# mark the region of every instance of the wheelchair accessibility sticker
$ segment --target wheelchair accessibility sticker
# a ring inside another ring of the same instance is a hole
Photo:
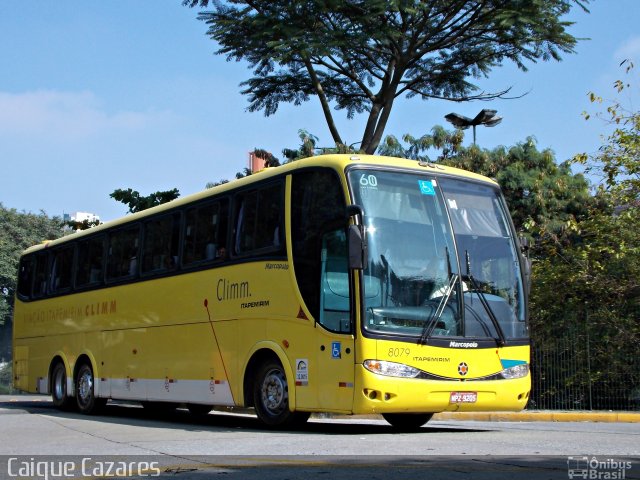
[[[341,357],[341,342],[332,342],[331,353],[332,358],[335,359],[340,359]]]
[[[423,195],[426,195],[435,196],[435,190],[433,184],[431,180],[419,180],[419,184],[420,190]]]

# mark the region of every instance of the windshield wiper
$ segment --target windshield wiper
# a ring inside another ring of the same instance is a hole
[[[453,274],[452,272],[449,254],[448,247],[445,247],[447,262],[449,283],[448,283],[446,292],[441,298],[436,310],[425,324],[420,338],[417,344],[424,345],[426,343],[436,326],[438,321],[442,315],[456,284],[460,278],[458,274]]]
[[[431,335],[436,326],[438,321],[442,315],[452,293],[459,278],[458,274],[453,274],[447,287],[446,294],[441,299],[436,310],[424,327],[420,339],[418,343],[422,345],[426,344],[426,342]]]
[[[471,284],[472,292],[476,292],[484,309],[492,322],[499,338],[496,339],[498,346],[504,346],[506,342],[505,335],[499,322],[480,287],[471,273],[471,264],[468,250],[465,251],[466,266],[467,274],[463,277],[463,281],[468,279]]]

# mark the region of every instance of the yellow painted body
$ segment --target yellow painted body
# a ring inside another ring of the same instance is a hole
[[[84,355],[90,360],[96,381],[96,397],[219,405],[244,406],[249,392],[245,392],[247,369],[254,354],[267,350],[277,355],[284,367],[289,386],[289,402],[291,410],[334,412],[352,414],[398,412],[435,412],[447,410],[521,410],[527,402],[530,386],[530,376],[515,380],[465,381],[457,371],[458,363],[465,362],[469,367],[468,377],[482,377],[498,373],[502,369],[500,358],[529,362],[529,348],[525,346],[483,349],[442,348],[367,338],[361,333],[359,308],[354,314],[355,334],[338,334],[327,331],[312,319],[298,290],[292,261],[271,261],[262,260],[208,269],[40,300],[25,302],[16,297],[14,323],[14,385],[17,389],[34,393],[50,393],[50,368],[57,358],[63,361],[69,378],[73,378],[77,360]],[[361,366],[365,359],[386,360],[410,365],[436,375],[460,380],[405,379],[375,375]],[[348,157],[338,156],[324,161],[306,161],[333,167],[344,177],[344,168],[350,161]],[[450,403],[450,393],[466,391],[478,392],[476,403]],[[263,177],[305,166],[303,161],[292,165],[254,176]],[[398,167],[415,168],[415,162],[398,161]],[[367,164],[389,164],[385,159],[368,159]],[[204,195],[178,200],[181,206]],[[479,177],[451,169],[457,175]],[[288,232],[288,256],[291,260],[290,236]],[[151,210],[169,209],[174,203]],[[139,217],[134,215],[115,224]]]

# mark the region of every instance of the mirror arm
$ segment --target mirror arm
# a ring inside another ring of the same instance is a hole
[[[367,243],[366,234],[363,222],[363,210],[361,206],[357,205],[348,205],[346,208],[346,215],[348,223],[353,218],[355,223],[348,225],[348,249],[349,269],[363,270],[367,264]]]

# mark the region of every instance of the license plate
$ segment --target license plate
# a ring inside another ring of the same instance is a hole
[[[477,392],[451,392],[450,397],[450,404],[463,403],[476,403],[477,399]]]

